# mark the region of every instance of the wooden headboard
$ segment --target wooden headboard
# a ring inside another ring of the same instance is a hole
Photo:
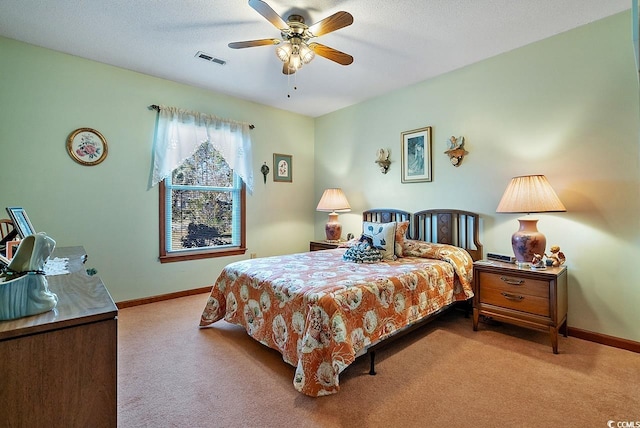
[[[468,211],[439,209],[433,209],[420,211],[413,214],[411,229],[411,238],[436,243],[448,244],[463,248],[468,251],[474,261],[482,259],[483,255],[483,247],[479,240],[479,215]]]
[[[363,212],[363,221],[375,222],[380,223],[411,221],[411,213],[405,211],[392,209],[371,209]]]
[[[405,211],[393,209],[371,209],[363,212],[363,221],[369,221],[381,223],[406,221],[410,221],[410,226],[408,230],[408,238],[436,243],[448,244],[463,248],[468,251],[474,261],[483,259],[483,247],[479,240],[479,215],[468,211],[448,209],[437,209],[423,210],[412,214]]]

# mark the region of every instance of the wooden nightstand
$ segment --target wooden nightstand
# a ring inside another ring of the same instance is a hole
[[[315,251],[339,248],[340,242],[315,241],[310,241],[310,251]]]
[[[566,266],[556,267],[549,267],[544,270],[535,270],[520,268],[512,264],[491,261],[489,265],[484,262],[475,262],[474,268],[473,328],[476,332],[478,328],[479,316],[483,315],[501,321],[541,331],[549,332],[554,353],[558,354],[558,330],[563,327],[563,335],[567,337],[567,270]]]

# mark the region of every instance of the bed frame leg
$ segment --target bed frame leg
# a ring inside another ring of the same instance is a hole
[[[370,369],[369,374],[372,375],[376,375],[375,368],[375,351],[369,351],[370,361]]]

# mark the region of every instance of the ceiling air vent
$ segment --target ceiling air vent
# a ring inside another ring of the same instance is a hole
[[[198,51],[195,56],[195,57],[211,62],[215,63],[219,65],[225,65],[226,61],[219,58],[217,58],[209,54],[205,53],[201,51]]]

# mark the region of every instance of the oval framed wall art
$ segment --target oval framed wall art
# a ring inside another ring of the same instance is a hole
[[[79,128],[72,132],[67,139],[67,150],[72,159],[78,163],[87,166],[94,166],[104,161],[108,153],[108,147],[106,139],[101,133],[94,129],[90,128]]]

